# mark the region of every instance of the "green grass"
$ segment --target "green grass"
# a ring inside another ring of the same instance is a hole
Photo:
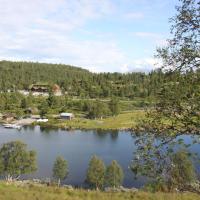
[[[89,129],[87,130],[95,129],[110,130],[129,129],[133,128],[138,124],[139,120],[143,119],[145,116],[145,112],[141,110],[137,110],[130,112],[121,114],[117,116],[113,117],[109,117],[104,119],[98,119],[94,120],[83,118],[76,117],[76,118],[70,121],[65,120],[51,119],[50,119],[48,123],[41,123],[40,125],[44,127],[63,128],[82,129]]]
[[[28,186],[18,186],[11,184],[7,185],[7,184],[3,182],[1,183],[0,184],[0,200],[94,200],[129,200],[127,199],[136,200],[191,200],[199,200],[200,196],[196,194],[190,193],[184,193],[180,194],[176,193],[157,193],[137,192],[133,193],[129,192],[125,193],[126,192],[110,193],[103,192],[97,191],[90,191],[77,189],[71,190],[66,189],[62,188],[53,187],[26,185]]]

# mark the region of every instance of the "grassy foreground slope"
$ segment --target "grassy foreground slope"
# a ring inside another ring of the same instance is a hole
[[[133,128],[138,124],[139,120],[143,119],[145,116],[145,112],[142,110],[137,110],[127,113],[119,114],[118,116],[114,117],[110,117],[100,120],[102,119],[91,120],[93,119],[80,118],[76,117],[75,119],[70,121],[64,120],[62,120],[50,119],[49,122],[39,124],[43,127],[62,128],[82,129],[86,129],[90,130],[94,129],[111,130],[129,129]]]
[[[148,193],[144,192],[128,193],[108,193],[95,191],[77,190],[69,190],[62,188],[51,187],[41,186],[27,186],[25,187],[12,185],[7,185],[4,183],[0,183],[0,200],[59,200],[94,200],[92,199],[99,200],[125,200],[129,199],[136,200],[188,200],[199,200],[200,196],[195,194],[189,193],[178,194],[172,193]]]

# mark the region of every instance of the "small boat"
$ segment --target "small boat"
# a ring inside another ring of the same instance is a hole
[[[21,129],[21,126],[16,124],[3,124],[4,128],[17,129]]]

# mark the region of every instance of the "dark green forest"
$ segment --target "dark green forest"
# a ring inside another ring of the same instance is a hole
[[[88,98],[102,98],[114,96],[120,97],[124,97],[132,99],[135,97],[142,97],[154,96],[157,90],[157,89],[164,80],[164,74],[160,71],[155,71],[148,74],[142,73],[129,73],[125,74],[119,73],[92,73],[87,70],[67,65],[55,64],[34,63],[30,62],[18,62],[0,61],[0,90],[3,91],[11,90],[12,91],[19,90],[28,89],[31,84],[39,83],[52,84],[58,84],[61,88],[63,92],[67,92],[69,96],[76,96]]]

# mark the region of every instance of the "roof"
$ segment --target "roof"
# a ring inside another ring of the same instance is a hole
[[[52,88],[52,89],[54,92],[59,91],[61,90],[59,86],[60,85],[54,84]]]
[[[73,117],[73,113],[60,113],[60,116],[63,117]]]
[[[7,118],[10,117],[15,117],[15,114],[11,113],[6,113],[8,114],[5,114],[2,116]]]
[[[34,88],[38,89],[36,88],[48,89],[49,87],[49,85],[47,84],[41,84],[37,83],[39,84],[33,84],[29,86],[29,89],[34,89],[32,88],[36,89]]]

